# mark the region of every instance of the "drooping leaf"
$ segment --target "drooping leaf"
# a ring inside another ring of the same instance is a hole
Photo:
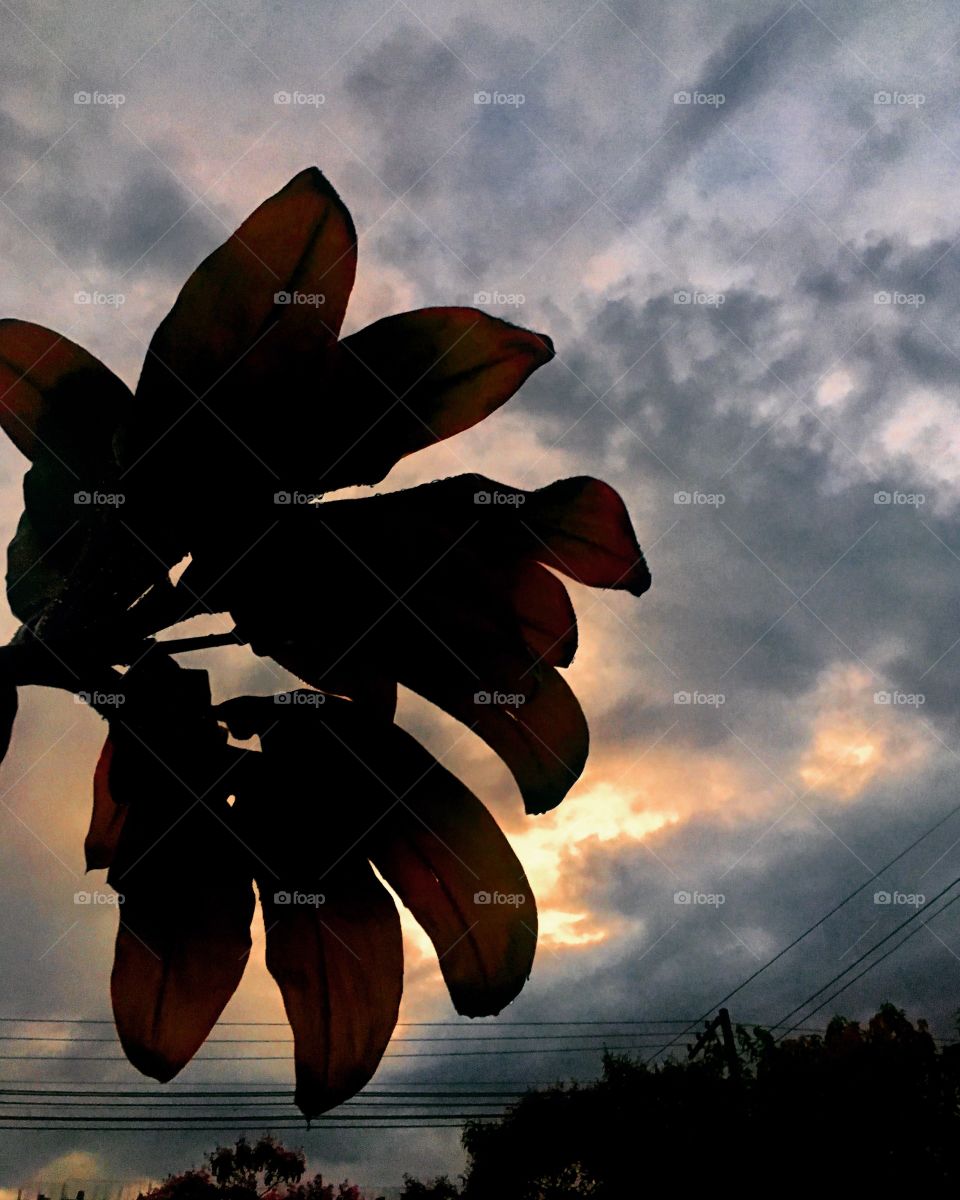
[[[96,766],[93,781],[93,804],[90,826],[84,842],[86,870],[109,868],[115,856],[127,811],[126,807],[117,804],[113,797],[110,782],[110,774],[114,751],[114,743],[108,734]]]
[[[297,902],[296,896],[313,894],[261,886],[268,969],[278,984],[294,1036],[296,1075],[295,1101],[307,1117],[317,1116],[352,1096],[367,1084],[376,1070],[396,1025],[402,991],[403,951],[399,918],[394,902],[363,859],[355,856],[323,880],[322,902]]]
[[[373,761],[377,778],[365,788],[383,786],[400,799],[372,829],[367,848],[373,862],[426,931],[436,949],[441,970],[457,1012],[470,1017],[494,1015],[515,998],[530,975],[537,939],[537,911],[533,893],[519,860],[491,815],[479,800],[410,736],[394,726]]]
[[[589,744],[586,725],[578,702],[551,670],[570,663],[576,648],[576,621],[564,585],[539,563],[544,559],[580,578],[638,587],[648,575],[628,524],[595,516],[599,501],[615,509],[614,501],[588,481],[574,481],[565,500],[551,491],[511,493],[491,481],[463,477],[379,498],[326,503],[315,510],[294,515],[252,552],[234,595],[223,597],[256,652],[275,657],[317,687],[350,697],[353,680],[384,677],[408,686],[470,726],[502,756],[515,774],[529,811],[545,811],[560,801],[581,773]]]
[[[264,788],[272,794],[284,793],[283,773],[292,756],[301,774],[308,777],[310,761],[324,763],[324,790],[337,817],[335,842],[349,847],[350,858],[366,854],[413,913],[433,941],[447,986],[459,1012],[473,1016],[494,1014],[515,998],[529,975],[537,940],[537,906],[522,867],[491,815],[474,795],[409,735],[394,725],[371,720],[359,706],[327,696],[322,704],[309,703],[312,693],[294,692],[282,698],[243,696],[218,705],[218,714],[238,737],[260,733],[267,763],[276,754],[276,763]],[[323,890],[335,871],[322,866],[326,859],[340,865],[323,834],[326,827],[311,796],[287,797],[271,806],[293,845],[314,848],[288,851],[284,865],[290,870],[290,855],[303,860],[303,872],[293,878],[307,895]],[[349,828],[341,825],[343,811],[349,810]],[[280,855],[267,855],[267,862],[276,864]],[[322,917],[328,905],[316,909]]]
[[[651,579],[623,502],[617,492],[604,482],[587,476],[558,481],[529,494],[529,507],[525,507],[521,517],[532,538],[531,553],[542,561],[584,584],[596,587],[622,589],[639,597],[649,588]]]
[[[509,586],[514,610],[521,623],[522,633],[526,643],[537,657],[552,666],[566,667],[573,661],[578,645],[578,633],[576,615],[568,593],[562,582],[536,562],[521,561],[509,569]]]
[[[442,678],[414,668],[403,679],[408,686],[469,727],[500,756],[513,774],[529,813],[543,813],[557,806],[582,774],[589,750],[589,732],[583,712],[573,692],[554,668],[544,665],[538,671],[536,692],[523,702],[510,704],[494,693],[472,690],[469,677],[450,673]]]
[[[250,947],[250,925],[254,904],[250,858],[227,800],[235,781],[231,773],[244,752],[230,750],[210,710],[204,672],[180,671],[170,659],[141,663],[126,674],[128,710],[111,722],[110,787],[113,801],[127,809],[107,879],[122,897],[111,988],[116,1027],[126,1055],[140,1071],[166,1082],[197,1052],[239,983]]]
[[[132,1064],[143,1073],[164,1082],[175,1076],[200,1048],[238,986],[249,954],[254,898],[248,875],[244,877],[238,855],[222,828],[213,841],[213,827],[200,829],[204,809],[185,822],[183,832],[198,840],[209,856],[221,858],[219,869],[210,873],[208,861],[172,856],[184,848],[183,838],[169,839],[165,851],[152,851],[141,842],[146,864],[152,853],[163,853],[166,859],[163,871],[155,863],[116,874],[114,885],[122,896],[111,986],[114,1017],[123,1049]],[[237,856],[234,870],[228,871],[222,859]],[[130,816],[123,832],[137,824],[137,817]],[[151,826],[152,836],[163,837],[163,828]]]

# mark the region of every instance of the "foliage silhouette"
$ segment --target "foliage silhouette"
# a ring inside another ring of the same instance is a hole
[[[169,1177],[160,1185],[141,1196],[137,1200],[362,1200],[359,1189],[345,1181],[337,1185],[325,1184],[320,1173],[302,1183],[306,1167],[303,1152],[288,1150],[269,1135],[252,1144],[241,1136],[233,1147],[220,1147],[206,1156],[207,1166]]]
[[[587,721],[560,673],[577,650],[576,619],[561,574],[588,585],[643,594],[651,579],[620,496],[599,480],[574,477],[529,492],[470,474],[382,496],[318,501],[324,492],[380,481],[402,457],[467,429],[494,412],[554,353],[549,339],[469,308],[429,308],[385,318],[343,339],[338,338],[356,268],[356,235],[348,212],[321,172],[311,167],[267,200],[193,273],[153,337],[134,396],[108,368],[61,335],[24,321],[0,322],[0,424],[31,463],[24,481],[24,512],[8,554],[7,595],[22,628],[0,654],[0,748],[8,744],[20,685],[39,684],[75,691],[108,720],[109,731],[96,772],[86,858],[123,895],[111,989],[117,1031],[131,1063],[159,1080],[170,1080],[197,1052],[239,983],[249,950],[255,879],[265,922],[268,967],[279,985],[295,1039],[296,1101],[308,1116],[344,1101],[372,1077],[396,1024],[403,972],[399,918],[372,862],[432,938],[455,1008],[471,1017],[497,1013],[516,996],[530,972],[536,941],[536,906],[521,866],[483,803],[393,722],[398,683],[418,692],[475,731],[510,767],[529,813],[556,806],[582,771],[588,748]],[[244,643],[293,672],[309,688],[212,704],[207,672],[181,666],[173,654],[225,643]],[[205,638],[157,639],[160,632],[204,612],[231,614],[233,630]],[[260,748],[239,748],[237,740],[259,737]]]
[[[668,1183],[685,1194],[720,1185],[744,1195],[766,1195],[777,1182],[829,1194],[846,1186],[856,1195],[899,1189],[940,1196],[960,1181],[960,1044],[938,1050],[923,1020],[914,1025],[896,1007],[885,1003],[865,1026],[836,1016],[823,1036],[806,1036],[777,1043],[766,1029],[737,1027],[739,1077],[730,1077],[720,1040],[709,1041],[701,1058],[649,1068],[625,1056],[606,1056],[601,1080],[590,1085],[560,1085],[527,1094],[498,1121],[468,1123],[462,1139],[470,1160],[461,1189],[410,1194],[463,1196],[464,1200],[550,1200],[584,1196],[613,1200],[638,1193],[642,1179]]]

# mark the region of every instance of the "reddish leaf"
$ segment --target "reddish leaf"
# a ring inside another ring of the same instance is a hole
[[[85,631],[100,623],[111,623],[157,574],[157,562],[129,533],[117,516],[117,508],[91,503],[93,493],[123,493],[114,464],[113,437],[132,405],[129,390],[108,368],[76,344],[51,330],[27,322],[5,321],[0,322],[0,425],[33,464],[24,479],[25,509],[8,552],[8,601],[15,614],[45,636],[66,642],[81,626]],[[52,614],[57,627],[40,630],[39,623]]]
[[[32,461],[43,451],[53,454],[76,472],[95,458],[105,467],[111,457],[111,439],[132,398],[128,389],[104,364],[64,336],[34,323],[5,319],[0,322],[0,424],[19,450]]]
[[[84,843],[86,870],[108,868],[112,864],[125,820],[127,809],[114,801],[110,786],[110,773],[114,752],[114,742],[108,734],[96,766],[93,783],[93,806],[90,826]]]
[[[497,1013],[518,994],[530,972],[537,936],[536,904],[522,868],[508,842],[485,807],[424,748],[397,726],[369,720],[360,706],[330,698],[320,705],[307,703],[316,695],[297,691],[281,698],[242,696],[218,706],[218,713],[237,736],[262,735],[265,761],[273,767],[259,787],[270,803],[262,808],[268,843],[266,863],[282,873],[286,894],[299,885],[302,897],[322,891],[361,854],[368,855],[434,941],[444,978],[459,1012],[473,1016]],[[326,814],[319,813],[311,798],[291,796],[291,780],[308,776],[311,762],[322,763],[325,793],[330,799]],[[325,918],[330,896],[315,912]],[[289,906],[277,904],[274,918]]]
[[[140,538],[170,565],[188,551],[209,555],[217,576],[231,568],[275,520],[274,494],[286,486],[307,438],[306,424],[326,375],[325,360],[334,347],[355,273],[356,236],[348,211],[316,168],[299,173],[285,188],[261,205],[220,248],[197,268],[153,338],[137,390],[140,406],[118,440],[119,456],[132,486],[145,502],[128,517]],[[231,519],[223,521],[224,497],[230,495]]]
[[[262,339],[272,365],[279,368],[290,356],[313,355],[338,335],[356,270],[356,235],[350,216],[332,187],[316,167],[299,172],[284,188],[260,205],[222,246],[212,253],[192,274],[152,340],[137,391],[155,405],[180,386],[193,397],[204,396],[228,372],[248,370],[250,355]],[[323,303],[282,303],[277,296],[324,295]]]
[[[513,569],[510,592],[514,609],[520,621],[524,640],[533,653],[551,666],[566,667],[573,661],[578,645],[577,619],[568,592],[559,579],[535,562],[521,562]]]
[[[529,494],[520,518],[532,536],[531,552],[543,562],[590,586],[622,589],[639,596],[649,588],[651,579],[623,502],[615,490],[602,481],[586,477],[562,480]]]
[[[555,356],[550,339],[470,308],[430,308],[389,316],[343,340],[338,357],[334,385],[339,396],[349,398],[335,414],[325,416],[327,440],[333,435],[332,447],[322,442],[325,460],[332,464],[321,480],[325,490],[351,483],[379,482],[401,457],[470,428],[494,412],[514,394],[532,372]]]
[[[160,904],[148,896],[126,893],[120,916],[111,981],[111,994],[117,1031],[126,1056],[138,1070],[164,1083],[176,1075],[201,1047],[240,982],[251,944],[249,932],[254,906],[253,892],[248,883],[243,889],[219,890],[197,889],[189,905],[172,903],[167,895]],[[175,866],[168,875],[168,889],[187,886]]]
[[[397,1022],[403,982],[403,954],[400,921],[393,901],[365,862],[355,858],[347,868],[324,880],[324,902],[318,905],[277,903],[269,885],[261,891],[267,946],[267,966],[280,988],[295,1040],[296,1084],[295,1101],[307,1117],[316,1116],[349,1098],[365,1086],[377,1069]]]
[[[229,747],[209,708],[209,687],[204,672],[183,670],[169,659],[147,658],[124,676],[127,704],[111,725],[110,789],[115,803],[128,807],[107,880],[123,897],[111,985],[115,1021],[122,1045],[130,1061],[143,1072],[165,1082],[179,1071],[202,1044],[240,981],[250,946],[249,929],[253,911],[252,868],[227,798],[235,782],[233,771],[247,756]]]
[[[470,691],[470,679],[463,677],[439,676],[422,669],[403,678],[407,685],[470,727],[501,757],[512,772],[523,797],[527,813],[542,813],[557,806],[580,776],[586,763],[589,746],[589,732],[583,712],[574,694],[556,670],[545,665],[538,671],[537,692],[523,704],[513,706],[497,702],[492,693]]]
[[[247,862],[241,845],[229,830],[230,810],[221,800],[215,805],[184,796],[164,814],[142,801],[130,806],[108,879],[123,897],[111,983],[114,1019],[126,1055],[140,1071],[164,1082],[178,1073],[204,1042],[239,983],[249,952],[254,899]]]
[[[390,807],[385,817],[374,826],[366,847],[375,865],[411,911],[433,942],[447,987],[458,1013],[472,1017],[496,1014],[519,993],[530,974],[537,940],[537,911],[533,894],[521,865],[505,836],[481,802],[409,735],[395,727],[374,761],[376,775],[402,802]],[[366,789],[379,786],[367,778]],[[360,779],[357,790],[362,794],[364,781]]]

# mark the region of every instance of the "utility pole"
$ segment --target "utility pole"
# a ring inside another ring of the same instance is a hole
[[[740,1064],[738,1059],[733,1031],[729,1013],[726,1008],[721,1008],[715,1018],[707,1024],[695,1044],[691,1049],[688,1056],[688,1060],[693,1060],[710,1038],[715,1036],[718,1026],[721,1031],[728,1075],[732,1079],[740,1079]]]
[[[721,1029],[727,1062],[729,1077],[733,1079],[740,1079],[740,1067],[729,1011],[725,1008],[720,1008],[718,1016],[718,1021]]]

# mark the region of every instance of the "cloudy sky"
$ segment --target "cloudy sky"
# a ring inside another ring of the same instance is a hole
[[[396,468],[388,489],[471,469],[528,488],[574,473],[607,478],[626,499],[655,580],[642,601],[575,588],[583,646],[569,675],[591,722],[594,750],[582,781],[555,814],[528,819],[506,770],[482,744],[407,695],[399,718],[471,784],[508,830],[542,904],[544,934],[531,981],[506,1020],[695,1018],[958,804],[960,507],[960,218],[957,213],[959,18],[948,3],[711,0],[666,6],[631,0],[529,0],[521,4],[427,0],[181,0],[138,5],[0,0],[0,236],[3,312],[64,331],[134,384],[147,340],[187,274],[258,203],[306,165],[319,164],[352,210],[360,235],[360,270],[346,328],[424,304],[474,304],[552,335],[559,354],[493,420]],[[62,694],[31,690],[0,778],[3,1015],[107,1017],[114,911],[76,906],[92,769],[103,737],[98,717]],[[735,1018],[774,1023],[909,915],[909,906],[874,903],[875,890],[933,897],[960,873],[959,814],[730,1003]],[[212,1135],[0,1134],[0,1187],[42,1178],[155,1176],[197,1160]],[[960,1000],[960,909],[949,909],[824,1011],[864,1017],[889,998],[949,1036]],[[317,1168],[374,1183],[462,1165],[455,1133],[309,1133],[303,1139]],[[592,1071],[597,1055],[555,1055],[387,1062],[377,1079],[540,1080]],[[453,1019],[425,940],[410,928],[403,1021]],[[125,1062],[3,1061],[3,1080],[134,1080]],[[274,676],[243,652],[207,655],[218,697],[271,688]],[[280,1001],[258,957],[226,1014],[232,1020],[278,1020]],[[7,541],[19,516],[23,458],[0,446],[0,532]],[[287,1062],[238,1067],[197,1061],[182,1080],[291,1079]],[[117,303],[78,304],[77,292],[117,297]],[[718,902],[678,904],[678,892]]]

